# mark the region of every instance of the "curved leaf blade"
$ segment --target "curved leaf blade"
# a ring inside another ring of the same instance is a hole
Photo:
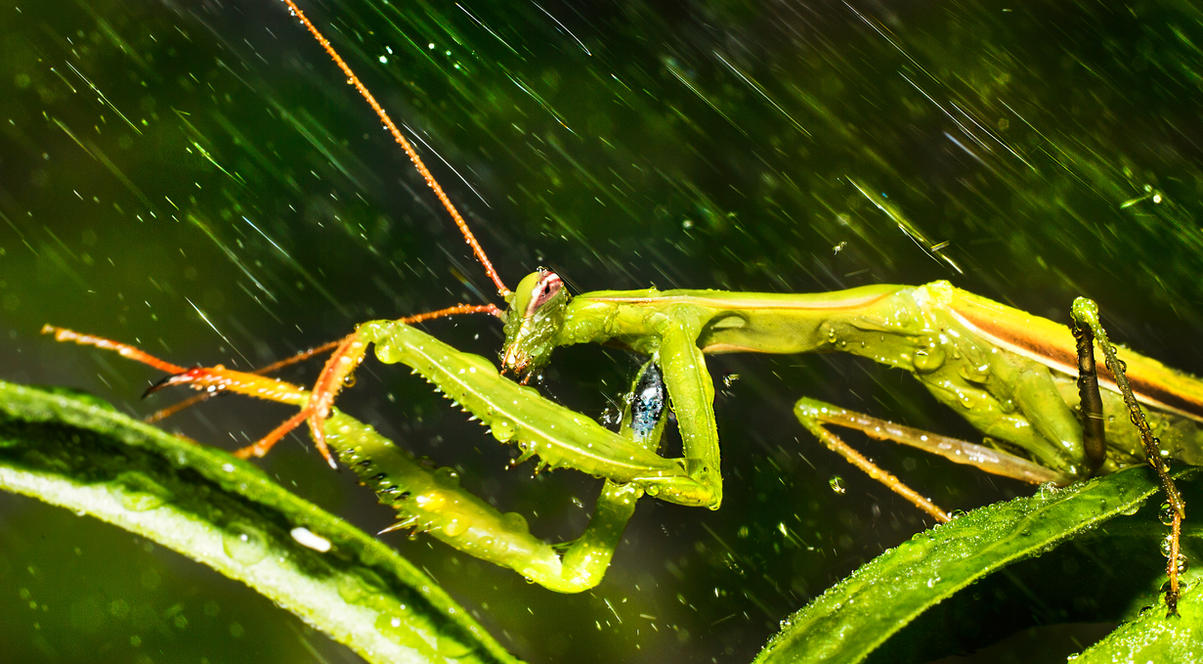
[[[95,517],[144,536],[250,586],[372,662],[516,662],[491,636],[424,574],[374,538],[283,489],[255,467],[218,450],[192,443],[124,416],[103,402],[84,396],[0,382],[0,487]]]
[[[758,663],[799,662],[859,662],[919,614],[978,579],[1014,561],[1038,554],[1119,514],[1131,513],[1159,489],[1153,474],[1143,468],[1133,468],[1066,488],[979,508],[951,522],[920,533],[907,542],[875,558],[783,622],[782,630],[774,636],[754,660]]]
[[[1143,611],[1137,618],[1122,625],[1109,635],[1071,660],[1075,664],[1110,664],[1117,662],[1193,663],[1203,661],[1203,584],[1197,583],[1182,594],[1178,605],[1179,616],[1169,617],[1158,607]]]

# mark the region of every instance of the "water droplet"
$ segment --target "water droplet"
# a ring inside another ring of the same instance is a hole
[[[944,350],[936,344],[932,343],[925,347],[917,349],[914,353],[912,360],[915,371],[921,374],[930,373],[937,370],[944,364],[946,357]]]
[[[396,643],[423,650],[429,647],[422,634],[401,617],[385,614],[381,614],[373,623],[377,631]]]
[[[354,604],[366,597],[370,597],[385,586],[381,583],[378,587],[372,588],[365,575],[373,575],[377,581],[379,577],[372,572],[362,568],[357,568],[340,577],[336,585],[339,596],[348,603]]]
[[[378,342],[375,347],[375,353],[379,361],[386,364],[393,364],[401,362],[402,358],[402,350],[395,344],[388,341]]]
[[[223,550],[230,558],[245,565],[253,565],[264,559],[268,554],[264,536],[255,527],[241,523],[233,523],[228,526],[223,534]]]
[[[517,432],[515,424],[509,420],[504,418],[496,418],[491,423],[492,429],[492,433],[495,439],[502,443],[506,443],[513,439]]]
[[[990,376],[990,368],[988,363],[983,362],[974,364],[962,364],[959,370],[959,374],[967,381],[980,384],[987,382]]]
[[[435,648],[437,652],[445,657],[455,659],[460,659],[465,657],[475,650],[471,645],[449,636],[441,634],[437,637]]]
[[[468,525],[466,521],[461,519],[452,519],[443,525],[441,529],[444,535],[451,537],[456,537],[465,533],[468,529]]]
[[[1175,511],[1171,505],[1167,502],[1163,502],[1159,509],[1159,521],[1165,526],[1171,526],[1173,522],[1175,514]]]
[[[839,475],[833,475],[829,480],[829,486],[833,492],[839,495],[844,495],[847,490],[843,483],[843,478]]]
[[[529,526],[527,521],[522,514],[515,512],[506,512],[501,517],[501,525],[504,530],[517,533],[525,533],[529,531]]]
[[[460,482],[458,473],[454,468],[448,467],[440,467],[433,472],[433,476],[436,482],[441,485],[447,487],[458,487]]]
[[[1164,557],[1168,558],[1170,557],[1172,548],[1174,544],[1174,538],[1172,533],[1165,536],[1162,540],[1160,546],[1161,551]]]

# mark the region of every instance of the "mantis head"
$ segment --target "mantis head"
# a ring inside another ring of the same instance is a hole
[[[560,331],[564,324],[569,295],[560,277],[550,270],[541,268],[521,280],[511,296],[504,326],[505,340],[501,357],[502,372],[511,371],[525,383],[528,377],[548,362]]]

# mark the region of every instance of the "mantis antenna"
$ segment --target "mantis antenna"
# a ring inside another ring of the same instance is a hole
[[[476,258],[497,288],[498,294],[503,298],[509,297],[511,291],[502,281],[463,217],[413,147],[373,95],[323,35],[296,4],[293,0],[282,0],[293,14],[311,34],[345,75],[348,81],[373,110],[397,143],[401,146],[417,170],[445,208],[473,251]]]
[[[334,349],[333,361],[342,360],[342,349],[355,335],[317,347],[249,373],[226,370],[222,367],[192,370],[164,362],[130,346],[48,325],[42,333],[53,333],[59,341],[71,341],[117,351],[123,355],[173,374],[169,379],[155,386],[152,390],[171,384],[204,384],[208,389],[203,393],[152,414],[148,421],[158,421],[225,390],[265,396],[263,385],[274,384],[261,378],[263,374]],[[411,144],[367,87],[293,0],[283,0],[291,12],[312,35],[376,114],[386,129],[407,154],[414,166],[449,214],[502,298],[507,298],[512,292],[503,282],[463,217]],[[312,426],[319,451],[332,467],[336,464],[324,442],[324,435],[315,412],[328,410],[337,389],[326,384],[330,373],[328,366],[322,373],[323,379],[312,393],[320,409],[293,394],[267,398],[285,402],[294,401],[302,410],[251,446],[237,451],[238,457],[263,456],[285,435],[312,416]],[[495,304],[482,305],[460,304],[441,309],[400,318],[398,322],[410,324],[454,315],[484,313],[501,318],[503,313]]]

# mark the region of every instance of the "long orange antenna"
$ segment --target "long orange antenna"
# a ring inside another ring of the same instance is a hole
[[[373,110],[389,132],[406,153],[415,167],[438,198],[461,232],[488,276],[496,286],[500,297],[506,297],[512,292],[504,284],[464,219],[413,147],[372,94],[324,36],[306,16],[293,0],[283,0],[293,14],[311,34],[345,75],[350,83]]]

